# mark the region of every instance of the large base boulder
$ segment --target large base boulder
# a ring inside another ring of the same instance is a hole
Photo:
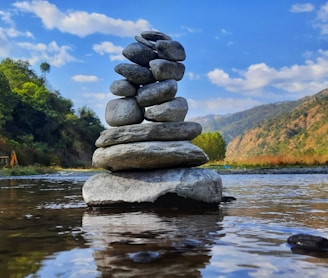
[[[144,171],[106,172],[97,174],[88,179],[83,186],[82,193],[84,199],[88,206],[97,207],[124,207],[147,206],[182,207],[188,205],[195,207],[202,206],[216,206],[221,202],[222,192],[222,183],[220,175],[216,172],[210,169],[194,168],[177,168],[175,169],[167,169]]]

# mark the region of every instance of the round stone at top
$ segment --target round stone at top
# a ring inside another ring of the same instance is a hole
[[[157,31],[143,31],[141,34],[141,36],[145,39],[152,41],[163,40],[171,40],[173,39],[169,36],[161,32]]]

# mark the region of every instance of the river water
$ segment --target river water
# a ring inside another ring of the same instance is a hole
[[[87,208],[81,196],[81,188],[84,182],[93,173],[75,172],[62,172],[61,174],[10,178],[0,177],[0,278],[41,277],[208,277],[328,277],[328,253],[305,253],[292,251],[286,242],[289,236],[299,233],[306,233],[328,237],[328,174],[319,174],[229,175],[222,175],[224,195],[237,197],[237,201],[222,204],[217,209],[185,211],[177,210],[136,210],[132,211],[108,210],[91,210]]]

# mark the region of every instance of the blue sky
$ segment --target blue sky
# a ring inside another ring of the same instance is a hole
[[[178,83],[178,96],[186,97],[189,105],[189,110],[186,119],[211,114],[226,114],[241,111],[262,104],[295,99],[314,94],[328,87],[328,1],[254,0],[137,0],[79,0],[15,1],[8,0],[0,2],[0,59],[7,58],[28,60],[37,74],[40,74],[39,64],[47,61],[51,66],[51,72],[46,76],[52,88],[73,101],[76,109],[85,105],[94,110],[103,122],[107,102],[115,97],[109,92],[109,87],[112,82],[123,77],[114,72],[115,65],[127,61],[121,54],[122,49],[134,41],[134,36],[145,30],[158,30],[169,35],[185,47],[187,58],[184,62],[186,70],[183,80]]]

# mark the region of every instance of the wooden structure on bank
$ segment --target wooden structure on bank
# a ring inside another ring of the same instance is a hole
[[[17,156],[15,151],[14,150],[12,151],[10,156],[0,156],[0,166],[6,167],[10,167],[13,168],[13,167],[18,165],[18,161]]]

